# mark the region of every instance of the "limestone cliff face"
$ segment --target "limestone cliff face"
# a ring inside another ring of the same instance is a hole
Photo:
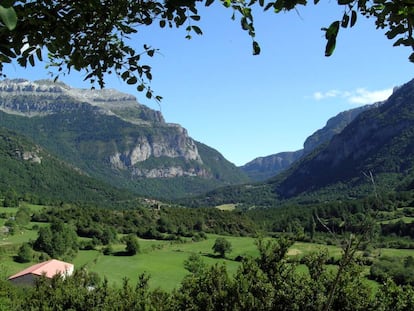
[[[90,109],[98,111],[103,114],[114,115],[132,122],[142,124],[155,123],[165,123],[162,114],[147,107],[139,104],[134,96],[111,89],[96,90],[88,89],[80,89],[72,88],[62,83],[55,83],[49,80],[30,81],[23,79],[6,79],[0,82],[0,109],[9,113],[17,114],[31,117],[73,111],[81,109]]]
[[[0,81],[0,125],[26,136],[35,143],[85,174],[120,188],[125,188],[142,195],[174,197],[197,194],[217,187],[248,181],[247,176],[231,163],[222,157],[219,152],[192,139],[184,128],[177,124],[166,123],[161,113],[138,103],[135,97],[112,89],[96,90],[72,88],[62,83],[54,83],[48,80],[34,81],[18,79]],[[36,162],[36,158],[27,154],[26,158]]]
[[[192,161],[199,165],[203,164],[195,142],[188,135],[186,130],[177,124],[169,124],[165,122],[161,113],[139,104],[134,96],[122,93],[112,89],[96,90],[72,88],[62,83],[54,83],[48,80],[34,81],[34,82],[22,79],[4,80],[0,82],[0,109],[5,112],[29,117],[81,112],[85,113],[90,112],[118,118],[130,125],[140,127],[133,131],[119,138],[122,129],[118,127],[112,129],[112,133],[107,133],[106,136],[113,134],[119,137],[110,140],[114,151],[105,149],[107,159],[113,169],[129,171],[132,176],[151,178],[159,178],[183,176],[207,176],[206,171],[190,165],[186,167],[179,165],[150,167],[140,168],[139,164],[153,158],[163,158],[180,159],[184,161]],[[94,143],[89,142],[93,148]],[[67,122],[72,122],[69,118]]]
[[[187,161],[194,161],[200,164],[203,163],[195,143],[188,135],[186,130],[176,125],[171,126],[175,133],[174,137],[169,137],[161,136],[154,140],[150,140],[145,136],[141,136],[125,150],[116,152],[109,156],[110,162],[114,168],[125,170],[133,167],[132,174],[137,176],[153,178],[160,177],[169,177],[190,175],[191,177],[200,175],[192,168],[187,172],[181,168],[177,167],[171,167],[165,168],[165,172],[161,168],[153,169],[140,169],[135,166],[141,162],[144,162],[152,157],[157,158],[167,157],[168,158],[181,158]]]

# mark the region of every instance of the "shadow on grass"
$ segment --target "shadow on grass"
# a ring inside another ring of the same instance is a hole
[[[129,253],[131,252],[123,251],[116,251],[118,252],[113,252],[112,255],[115,256],[132,256],[136,254],[133,254]]]
[[[245,258],[244,256],[240,255],[239,255],[234,258],[230,258],[226,256],[222,256],[219,254],[203,253],[202,256],[215,259],[222,259],[232,261],[238,262],[242,262]]]
[[[216,259],[229,259],[224,256],[222,256],[219,254],[204,253],[203,255],[202,253],[202,256],[211,258]]]

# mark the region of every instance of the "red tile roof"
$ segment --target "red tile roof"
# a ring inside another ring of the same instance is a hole
[[[46,277],[51,278],[58,273],[63,274],[67,273],[71,274],[73,270],[73,264],[68,263],[54,259],[48,261],[33,265],[21,271],[16,274],[9,277],[9,280],[13,279],[29,274],[39,275],[45,274]]]

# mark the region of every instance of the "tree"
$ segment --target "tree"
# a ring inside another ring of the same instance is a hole
[[[131,255],[131,256],[136,254],[139,253],[140,249],[139,243],[137,238],[136,235],[132,234],[130,234],[124,237],[124,241],[126,245],[126,249],[125,249],[127,254]]]
[[[20,226],[24,226],[28,224],[30,222],[31,216],[31,212],[29,208],[27,207],[20,207],[18,211],[16,212],[15,219],[16,223]]]
[[[30,262],[33,258],[33,252],[31,246],[27,243],[23,243],[19,248],[16,259],[17,262],[23,263]]]
[[[6,207],[18,207],[19,205],[18,195],[17,194],[15,190],[11,189],[6,192],[5,197],[3,201],[3,206]]]
[[[220,257],[224,258],[226,253],[231,252],[232,248],[231,243],[227,240],[224,238],[220,237],[216,239],[214,244],[212,248],[215,253],[219,253]]]
[[[58,220],[54,220],[49,227],[43,227],[39,229],[38,237],[35,242],[33,246],[35,250],[42,251],[46,253],[50,256],[54,258],[64,258],[68,257],[70,258],[74,256],[78,250],[78,246],[77,237],[76,233],[73,227]]]
[[[202,31],[197,24],[201,17],[198,13],[198,5],[210,6],[215,0],[187,0],[183,1],[171,0],[162,1],[96,0],[75,1],[29,0],[19,1],[7,0],[0,3],[0,74],[4,64],[15,59],[20,66],[35,65],[35,57],[42,62],[44,52],[47,52],[49,65],[57,69],[58,74],[70,73],[71,70],[86,71],[85,79],[103,88],[105,74],[115,73],[129,84],[136,85],[138,91],[145,91],[147,97],[161,100],[161,96],[155,96],[149,85],[152,79],[151,67],[142,63],[142,58],[153,56],[158,50],[143,43],[142,51],[137,51],[127,44],[131,35],[137,33],[139,26],[148,26],[156,22],[162,28],[169,27],[186,28],[186,38],[190,39],[192,34],[201,35]],[[414,48],[413,26],[414,22],[414,9],[410,1],[384,0],[369,1],[365,0],[338,0],[338,5],[343,8],[343,15],[333,22],[327,27],[323,28],[327,42],[324,55],[330,56],[334,51],[338,34],[341,28],[353,27],[357,21],[358,14],[374,19],[377,28],[386,29],[386,36],[394,41],[394,45],[401,45]],[[224,7],[233,10],[232,20],[239,16],[242,28],[252,38],[253,54],[260,54],[260,48],[255,39],[255,30],[252,13],[253,9],[258,7],[264,10],[279,13],[296,9],[299,5],[309,5],[308,0],[258,0],[219,0]],[[414,62],[414,52],[409,59]],[[317,6],[319,0],[312,1]]]
[[[197,274],[195,273],[200,273],[205,269],[206,265],[203,261],[200,255],[196,253],[192,253],[184,262],[184,268],[190,272],[190,273]]]

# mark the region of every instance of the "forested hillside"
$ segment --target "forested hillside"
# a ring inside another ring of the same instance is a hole
[[[282,152],[272,155],[257,158],[240,167],[250,178],[256,181],[264,181],[286,170],[296,161],[312,152],[320,146],[329,142],[334,136],[338,134],[362,112],[379,106],[383,103],[381,102],[344,111],[329,119],[324,127],[316,131],[306,139],[303,145],[303,149],[291,152]]]
[[[4,195],[7,193],[13,193],[17,198],[26,200],[35,203],[49,203],[70,202],[74,203],[78,202],[87,203],[100,206],[117,206],[120,202],[128,200],[132,201],[135,197],[128,192],[117,189],[87,176],[74,167],[67,164],[53,156],[37,145],[30,142],[25,138],[9,130],[0,127],[0,193]]]

